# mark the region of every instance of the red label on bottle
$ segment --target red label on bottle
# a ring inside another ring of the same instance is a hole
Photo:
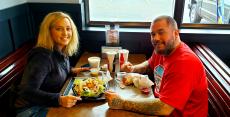
[[[124,53],[121,53],[120,60],[120,69],[121,67],[124,63]]]

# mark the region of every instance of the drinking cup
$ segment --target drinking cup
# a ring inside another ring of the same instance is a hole
[[[100,68],[100,58],[98,57],[89,57],[88,60],[88,62],[91,68]]]
[[[120,51],[119,49],[119,61],[122,53],[124,57],[124,63],[127,62],[128,62],[128,60],[129,50],[125,49],[121,49]]]

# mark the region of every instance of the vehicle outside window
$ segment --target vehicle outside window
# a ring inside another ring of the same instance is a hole
[[[188,3],[189,15],[190,23],[199,23],[216,24],[230,24],[230,0],[189,0]],[[207,20],[204,22],[202,22],[202,20]]]

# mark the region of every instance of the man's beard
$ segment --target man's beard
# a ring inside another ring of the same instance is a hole
[[[159,41],[160,42],[154,42],[153,46],[154,44],[154,49],[155,53],[162,55],[166,55],[167,56],[168,55],[173,51],[175,43],[175,42],[174,38],[173,40],[170,40],[167,44],[166,42],[165,49],[163,50],[159,50],[156,48],[155,47],[156,44],[159,43],[164,43]]]

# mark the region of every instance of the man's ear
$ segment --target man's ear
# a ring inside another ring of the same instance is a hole
[[[174,33],[176,37],[179,37],[179,30],[175,30]]]

